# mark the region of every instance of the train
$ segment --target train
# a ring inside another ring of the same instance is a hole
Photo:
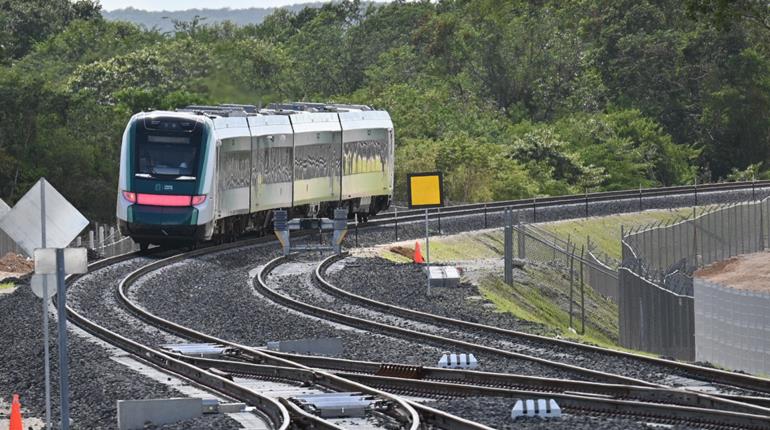
[[[303,103],[272,104],[262,109],[252,105],[226,104],[211,106],[188,106],[171,111],[140,112],[130,118],[122,137],[116,212],[119,229],[123,235],[131,237],[144,250],[153,245],[197,244],[203,241],[232,239],[250,230],[263,231],[270,227],[272,210],[285,208],[292,217],[311,217],[330,216],[334,209],[347,208],[350,219],[357,215],[362,222],[390,206],[394,185],[394,129],[389,113],[366,105]]]

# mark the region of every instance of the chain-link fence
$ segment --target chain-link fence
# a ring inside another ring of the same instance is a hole
[[[623,266],[653,282],[673,290],[680,289],[680,293],[692,295],[692,282],[686,285],[687,280],[675,281],[671,279],[691,275],[697,268],[738,255],[760,251],[766,248],[770,223],[770,198],[755,202],[749,202],[705,208],[699,215],[694,208],[692,218],[678,220],[668,224],[661,224],[642,227],[623,234],[623,240],[628,246],[623,256]]]
[[[690,360],[695,359],[694,293],[692,275],[697,268],[738,255],[762,251],[767,247],[770,228],[770,199],[720,206],[703,209],[700,214],[694,208],[692,217],[667,224],[660,224],[638,228],[622,235],[622,261],[619,282],[620,341],[623,346]]]
[[[591,288],[602,296],[613,301],[617,300],[618,277],[616,271],[598,262],[586,251],[585,247],[578,248],[576,244],[545,231],[534,225],[519,223],[513,224],[513,218],[512,212],[507,221],[506,234],[510,242],[506,247],[506,262],[510,261],[515,257],[521,260],[533,261],[555,267],[563,273],[569,281],[569,305],[570,327],[579,326],[573,323],[573,318],[581,320],[580,328],[581,334],[585,332],[587,314],[589,319],[592,312],[586,301],[586,288]],[[507,271],[512,270],[512,265],[506,265],[506,280],[512,283],[512,278]]]

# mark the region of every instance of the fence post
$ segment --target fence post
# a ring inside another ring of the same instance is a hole
[[[697,206],[698,204],[697,182],[697,176],[695,177],[694,188],[694,205]]]
[[[552,260],[554,262],[556,261],[557,253],[557,239],[555,236],[553,239],[552,255],[553,253]]]
[[[395,240],[398,241],[398,210],[397,206],[394,205],[394,209],[395,227]]]
[[[522,224],[519,217],[519,213],[517,210],[517,221],[516,219],[517,227],[518,251],[518,257],[521,259],[526,259],[526,246],[525,248],[526,235],[525,224]]]
[[[537,222],[536,213],[536,197],[533,197],[533,223],[535,223]]]
[[[573,322],[573,296],[574,274],[574,248],[569,252],[570,260],[570,283],[569,306],[569,327],[574,329]]]
[[[586,186],[585,191],[585,217],[586,219],[589,215],[589,208],[588,193],[588,189]]]
[[[585,335],[585,312],[584,289],[584,255],[585,247],[581,245],[580,275],[581,302],[581,321],[582,319],[581,328],[581,335]]]
[[[110,228],[110,237],[111,243],[117,242],[116,241],[115,232],[115,228],[116,227],[112,226]]]
[[[696,207],[693,207],[693,217],[692,221],[693,229],[693,267],[699,267],[698,260],[697,234],[697,226]]]
[[[441,220],[440,207],[435,208],[437,209],[438,227],[438,234],[440,235],[442,234],[441,225]]]
[[[765,249],[765,245],[764,222],[764,202],[760,202],[759,206],[760,210],[760,233],[759,231],[760,237],[759,235],[760,241],[760,248],[759,246],[760,251],[761,251]],[[770,200],[764,200],[766,201],[770,201]]]
[[[643,209],[642,198],[642,184],[640,181],[639,188],[639,211],[640,213]]]
[[[98,228],[98,242],[100,247],[104,246],[105,237],[104,236],[104,226],[102,225],[101,224]]]
[[[484,227],[485,229],[488,228],[487,211],[487,205],[485,202],[484,207]]]
[[[663,224],[663,221],[661,221],[656,228],[657,230],[657,238],[658,251],[660,251],[660,246],[661,248],[663,243],[662,240],[662,233],[663,229],[661,228]],[[663,256],[661,252],[655,252],[655,250],[651,249],[652,254],[653,253],[657,253],[658,255],[658,270],[663,270],[663,259],[662,261]]]
[[[82,245],[82,237],[78,236],[76,239],[76,247],[81,247]]]
[[[91,249],[95,249],[95,244],[94,231],[90,229],[88,234],[89,236],[89,248]]]
[[[504,237],[505,258],[504,265],[505,275],[504,273],[505,283],[511,286],[513,285],[512,274],[512,258],[513,260],[512,240],[513,224],[512,209],[509,208],[504,211],[505,218]]]

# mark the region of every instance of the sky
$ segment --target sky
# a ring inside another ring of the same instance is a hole
[[[103,9],[108,11],[130,7],[137,9],[152,11],[160,11],[165,10],[170,11],[192,9],[215,9],[228,7],[232,9],[242,9],[254,7],[261,8],[277,7],[301,3],[313,2],[313,0],[232,0],[213,2],[210,0],[100,0]],[[327,0],[317,0],[320,1],[329,1]]]

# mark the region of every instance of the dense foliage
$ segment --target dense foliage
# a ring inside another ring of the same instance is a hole
[[[130,114],[145,109],[172,108],[191,102],[264,104],[274,101],[305,100],[365,103],[390,111],[397,134],[397,199],[403,199],[405,172],[438,169],[445,172],[448,197],[455,202],[675,184],[765,175],[770,151],[770,14],[766,2],[709,0],[668,1],[652,0],[447,0],[431,3],[398,1],[378,6],[346,1],[298,11],[278,10],[258,25],[206,24],[205,18],[176,23],[175,33],[164,33],[123,22],[105,21],[93,0],[0,0],[0,197],[12,204],[42,174],[90,217],[105,221],[112,219],[121,133]]]

